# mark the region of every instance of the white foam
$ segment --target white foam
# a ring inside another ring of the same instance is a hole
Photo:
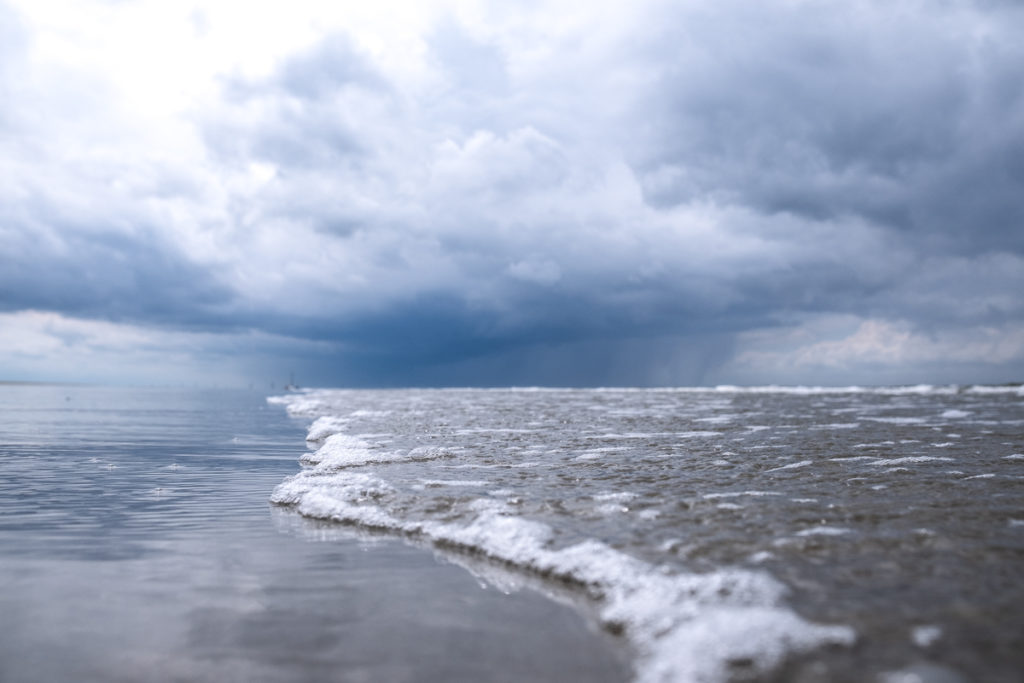
[[[1003,457],[1003,459],[1010,460],[1024,460],[1024,454],[1020,453],[1015,453]]]
[[[870,463],[871,465],[882,466],[895,466],[907,464],[915,464],[929,462],[950,462],[955,460],[949,457],[931,456],[908,456],[899,458],[877,459]]]
[[[987,479],[996,477],[995,473],[983,473],[985,474],[980,474],[966,477],[962,480],[964,481],[978,479]]]
[[[975,385],[966,389],[966,393],[979,394],[1015,394],[1024,396],[1024,385],[1005,385],[1001,386]]]
[[[598,459],[609,453],[615,453],[624,451],[629,449],[622,446],[610,446],[606,447],[600,447],[584,450],[573,460],[580,461],[591,460]]]
[[[802,530],[796,533],[796,535],[804,537],[809,536],[816,536],[820,535],[825,536],[838,536],[852,533],[852,530],[845,528],[837,527],[833,527],[825,525],[818,526]]]
[[[819,625],[808,622],[784,605],[785,587],[764,572],[729,568],[705,574],[671,573],[630,556],[594,539],[558,548],[554,530],[545,524],[517,516],[508,502],[482,497],[462,506],[454,521],[411,518],[404,512],[399,490],[376,474],[346,469],[358,465],[443,457],[452,451],[431,446],[400,453],[340,431],[325,435],[319,449],[303,458],[310,466],[279,484],[270,496],[274,503],[292,506],[304,516],[388,531],[491,559],[526,572],[570,583],[594,601],[604,625],[622,632],[637,654],[636,679],[642,683],[673,681],[711,682],[729,680],[732,662],[747,661],[752,672],[766,672],[789,655],[828,644],[851,645],[855,640],[854,630],[846,626]],[[330,401],[296,395],[279,402],[313,412],[326,410]],[[781,495],[775,492],[755,490],[704,494],[706,500]],[[604,492],[594,498],[620,509],[631,494],[624,492]],[[421,485],[487,485],[485,481],[423,479]],[[701,436],[719,435],[715,432],[696,432]],[[495,489],[492,494],[505,494],[508,490]]]
[[[783,394],[806,395],[829,394],[868,394],[891,395],[935,394],[948,395],[957,393],[959,389],[957,385],[938,386],[924,384],[911,386],[865,387],[856,385],[843,387],[811,386],[792,386],[772,385],[743,387],[732,385],[720,385],[715,387],[714,391],[722,393]]]
[[[770,469],[764,471],[767,473],[785,470],[800,468],[813,464],[813,461],[809,460],[805,460],[797,462]]]
[[[597,435],[587,435],[583,438],[592,439],[651,439],[670,435],[670,433],[646,432],[628,432],[624,433],[608,433]]]
[[[272,396],[267,398],[267,402],[273,404],[280,404],[284,405],[289,415],[296,417],[313,417],[327,409],[327,405],[320,399],[304,394],[294,394],[283,396]]]
[[[905,424],[907,425],[925,423],[926,419],[922,417],[909,417],[905,416],[887,417],[877,417],[865,416],[861,419],[890,424]]]
[[[335,434],[341,433],[347,428],[349,421],[345,419],[332,416],[321,416],[315,420],[308,430],[306,438],[306,442],[318,443]]]
[[[932,625],[922,625],[912,629],[911,634],[911,638],[915,645],[922,648],[927,648],[939,640],[942,635],[942,628]]]
[[[773,496],[782,495],[777,492],[750,490],[749,491],[735,492],[724,492],[703,494],[703,498],[707,500],[712,500],[724,498],[728,498],[746,496],[756,497]]]
[[[665,574],[654,567],[593,540],[560,549],[552,548],[553,531],[546,525],[507,514],[506,506],[483,500],[476,506],[478,514],[470,523],[400,520],[375,502],[390,495],[391,487],[373,475],[351,471],[320,476],[307,471],[286,480],[273,491],[272,502],[294,505],[305,516],[394,531],[479,554],[545,576],[561,579],[580,586],[598,604],[602,622],[621,630],[639,654],[637,680],[642,682],[669,681],[725,681],[732,661],[748,660],[755,670],[767,670],[779,664],[786,655],[831,643],[849,645],[855,640],[850,627],[817,625],[806,621],[780,604],[786,589],[765,573],[727,569],[708,574]]]
[[[304,454],[301,459],[304,464],[321,465],[325,468],[335,468],[365,464],[369,462],[382,462],[394,458],[393,454],[383,451],[372,453],[369,442],[341,433],[336,433],[326,437],[316,452]]]
[[[614,501],[619,502],[627,502],[637,497],[637,494],[629,492],[605,492],[603,493],[596,494],[592,497],[595,501],[602,502]]]
[[[512,489],[506,488],[500,489],[495,489],[488,492],[490,495],[498,497],[504,497],[511,496],[515,493]]]
[[[967,411],[956,409],[950,409],[944,411],[941,415],[942,418],[949,419],[954,419],[963,418],[968,416],[972,414],[972,411]]]

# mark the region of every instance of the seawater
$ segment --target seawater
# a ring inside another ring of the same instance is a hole
[[[311,390],[268,399],[309,424],[303,469],[276,486],[270,499],[305,516],[380,531],[477,557],[576,591],[606,629],[629,643],[638,681],[798,680],[803,681],[1019,681],[1024,661],[1024,393],[1022,387],[921,387],[749,388],[618,390]]]
[[[0,384],[0,681],[16,683],[68,681],[374,681],[625,680],[629,667],[613,637],[592,629],[564,602],[573,600],[538,581],[382,535],[311,521],[267,502],[272,488],[295,470],[306,426],[253,391]]]

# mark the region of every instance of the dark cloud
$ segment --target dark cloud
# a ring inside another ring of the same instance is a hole
[[[723,3],[720,11],[687,14],[668,24],[643,57],[652,59],[660,87],[638,105],[654,122],[632,159],[643,180],[646,198],[658,207],[704,199],[745,205],[765,213],[790,212],[821,222],[852,215],[907,233],[927,247],[955,251],[1022,250],[1024,200],[1020,191],[1024,121],[1024,49],[1017,37],[1022,13],[1012,6],[987,14],[954,8],[925,15],[907,6],[864,5],[856,12],[803,4],[745,6],[741,13],[733,3]]]
[[[728,366],[764,380],[770,363],[795,371],[803,359],[862,358],[864,350],[928,342],[927,367],[976,332],[1012,340],[1024,318],[1024,166],[1024,16],[1012,3],[860,3],[849,5],[725,2],[654,3],[603,18],[528,15],[504,19],[495,5],[493,27],[443,15],[401,61],[379,59],[343,33],[330,32],[259,77],[223,77],[219,97],[190,108],[198,152],[191,156],[118,139],[120,118],[103,123],[102,98],[67,87],[83,116],[68,118],[43,81],[19,80],[9,66],[27,49],[17,28],[0,52],[0,87],[22,94],[0,123],[17,120],[20,132],[1,141],[14,177],[0,186],[0,309],[43,309],[91,319],[271,337],[251,365],[292,366],[308,384],[688,384],[712,381]],[[976,344],[962,367],[977,367],[991,347]],[[999,362],[1024,366],[1010,343]],[[828,365],[829,379],[857,371]]]
[[[54,310],[70,315],[107,320],[178,326],[185,328],[223,326],[226,322],[221,314],[232,300],[232,293],[208,270],[192,262],[172,243],[143,226],[134,226],[122,232],[113,232],[88,225],[77,224],[56,212],[39,209],[30,222],[12,217],[8,211],[1,214],[6,223],[4,248],[0,253],[0,310],[15,311],[27,309]]]

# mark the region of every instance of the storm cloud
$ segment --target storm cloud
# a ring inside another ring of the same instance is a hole
[[[126,23],[121,35],[101,19],[75,30],[27,5],[4,9],[0,78],[9,106],[0,115],[0,307],[5,335],[44,334],[40,314],[63,325],[114,325],[128,336],[160,330],[177,367],[208,373],[212,357],[224,359],[239,382],[297,371],[305,383],[357,385],[819,383],[1011,381],[1024,375],[1024,61],[1024,11],[1012,3],[970,2],[605,3],[583,12],[552,4],[418,4],[392,16],[298,3],[289,14],[242,17],[229,3],[159,18],[167,34],[147,53],[145,5],[89,7]],[[13,352],[0,356],[3,374],[29,379]],[[97,54],[96,37],[124,38],[124,47]],[[196,57],[180,64],[165,51],[173,46]],[[137,66],[122,73],[118,59],[135,55]]]

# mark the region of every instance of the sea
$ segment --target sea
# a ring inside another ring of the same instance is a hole
[[[304,390],[275,395],[247,392],[7,385],[0,395],[0,680],[368,680],[871,681],[891,683],[1024,680],[1024,396],[1023,386],[737,387],[658,389],[504,389]]]

